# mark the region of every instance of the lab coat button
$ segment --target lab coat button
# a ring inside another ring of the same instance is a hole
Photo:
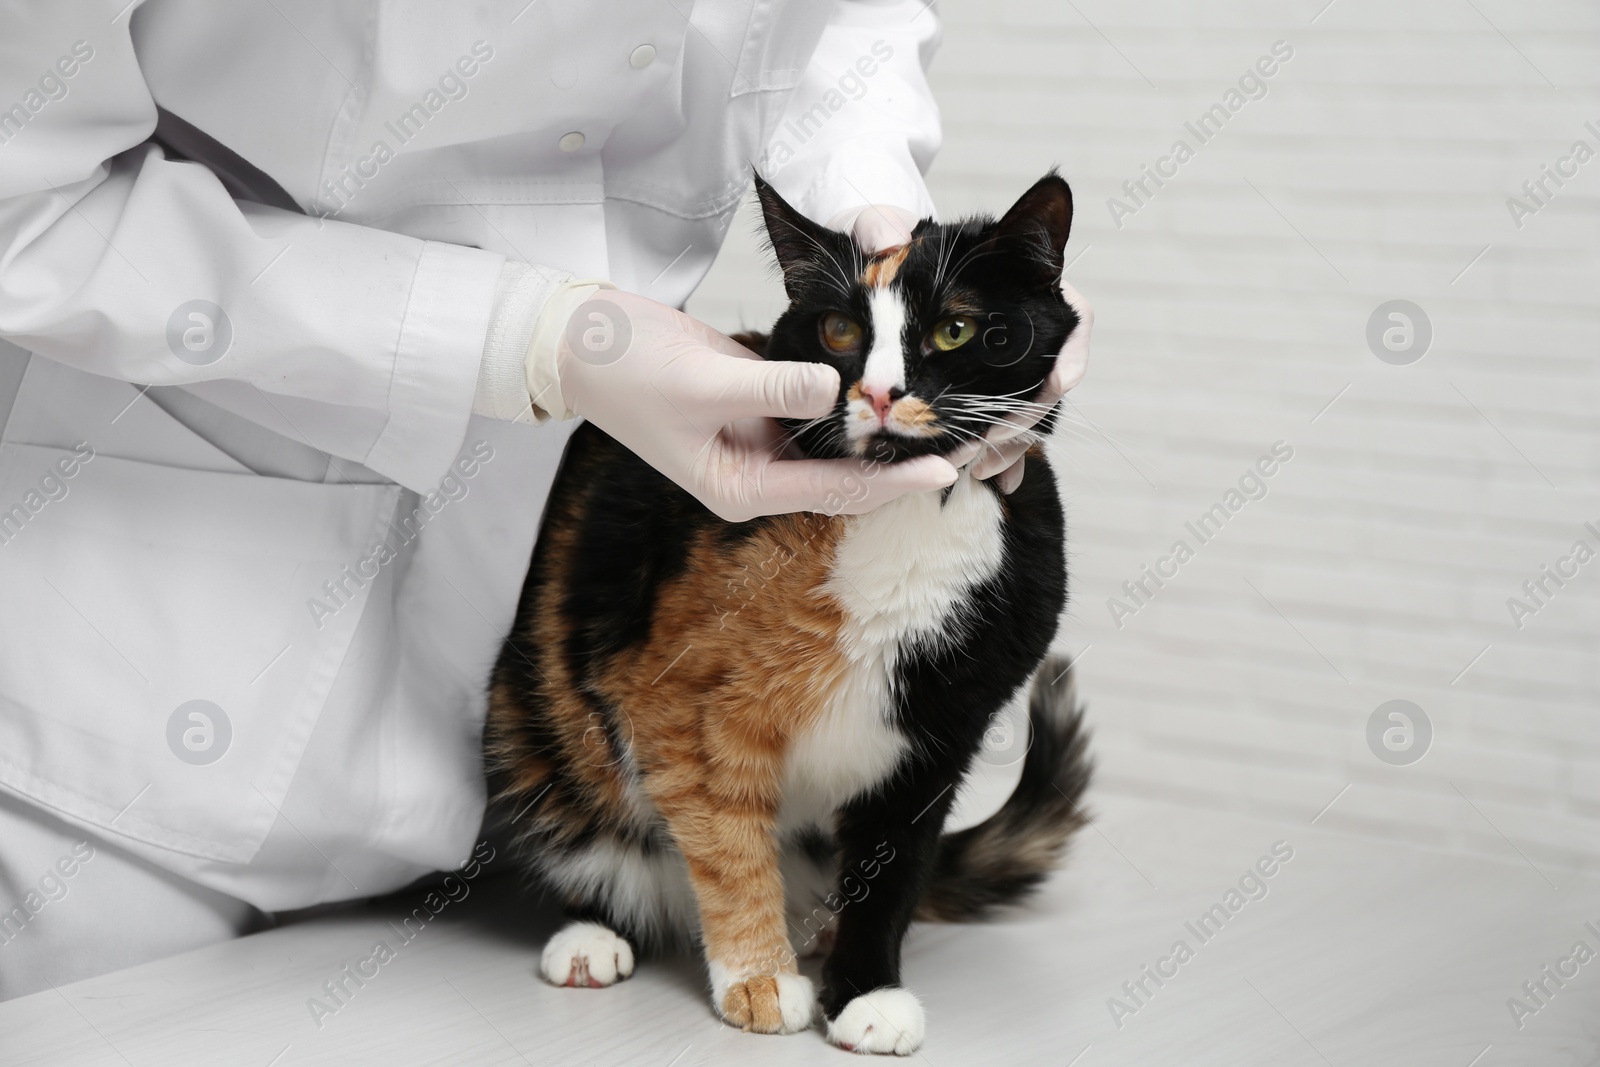
[[[656,55],[656,50],[651,44],[641,44],[630,53],[629,60],[630,66],[636,70],[641,70],[649,66],[653,61]]]
[[[564,152],[575,152],[585,144],[585,137],[582,132],[574,131],[565,134],[559,139],[558,146]]]

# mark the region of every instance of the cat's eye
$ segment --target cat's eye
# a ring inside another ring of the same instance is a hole
[[[846,352],[856,349],[860,345],[863,331],[859,323],[848,316],[838,312],[829,312],[819,320],[819,331],[824,344],[834,352]]]
[[[953,316],[940,321],[933,329],[930,335],[933,347],[940,351],[951,351],[968,343],[977,333],[976,323],[972,318],[961,316]]]

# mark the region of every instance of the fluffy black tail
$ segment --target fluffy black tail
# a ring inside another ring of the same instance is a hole
[[[993,816],[976,826],[942,836],[931,882],[915,914],[919,920],[967,921],[984,918],[1000,906],[1018,902],[1035,889],[1060,862],[1072,834],[1089,820],[1080,803],[1092,775],[1070,659],[1048,655],[1035,676],[1029,703],[1030,740],[1019,783],[1004,804]]]

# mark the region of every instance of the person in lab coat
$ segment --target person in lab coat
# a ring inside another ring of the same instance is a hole
[[[575,0],[406,5],[320,0],[218,5],[196,0],[32,2],[0,14],[0,642],[0,998],[239,935],[273,912],[389,891],[472,856],[485,809],[479,750],[486,676],[510,624],[544,502],[573,414],[591,418],[728,520],[796,510],[858,510],[954,480],[955,468],[936,456],[879,473],[864,493],[851,464],[772,458],[769,416],[821,414],[839,387],[830,368],[762,363],[678,310],[710,266],[756,167],[808,216],[887,248],[934,210],[921,177],[939,144],[938,116],[922,71],[938,39],[936,14],[920,0],[621,0],[604,8]],[[976,459],[982,477],[1009,470],[1015,440]],[[1063,363],[1051,389],[1071,387],[1082,355]]]

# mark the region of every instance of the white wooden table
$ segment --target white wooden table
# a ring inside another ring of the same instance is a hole
[[[1600,886],[1557,871],[1538,872],[1509,849],[1504,863],[1438,854],[1331,833],[1142,803],[1100,801],[1100,818],[1035,906],[988,925],[915,927],[907,945],[905,976],[930,1009],[929,1037],[916,1062],[937,1067],[976,1065],[1370,1067],[1578,1067],[1600,1063],[1600,958],[1586,964],[1518,1029],[1506,1001],[1581,940],[1600,952]],[[746,1036],[715,1021],[696,960],[646,959],[632,979],[606,991],[554,989],[535,977],[538,948],[557,916],[518,899],[516,879],[484,875],[467,899],[449,905],[319,1026],[307,1004],[345,964],[370,955],[375,941],[401,944],[392,923],[421,901],[417,892],[0,1004],[0,1064],[60,1067],[291,1067],[314,1064],[646,1065],[847,1063],[816,1031],[789,1037]],[[1295,855],[1204,944],[1188,928],[1280,839]],[[1194,952],[1117,1025],[1107,1002],[1153,966],[1181,939]]]

